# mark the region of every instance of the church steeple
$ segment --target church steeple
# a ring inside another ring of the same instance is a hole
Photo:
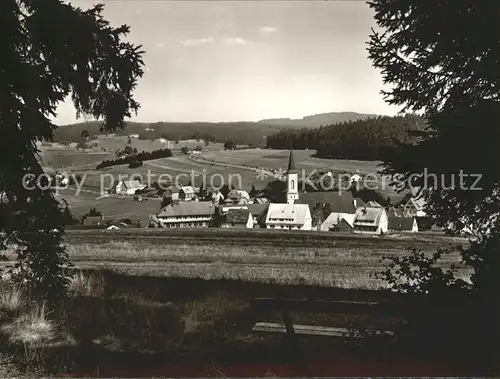
[[[295,162],[294,158],[293,151],[294,150],[290,149],[289,158],[288,167],[287,171],[288,173],[296,171],[295,170]]]
[[[290,150],[289,159],[287,173],[287,191],[286,195],[288,204],[293,204],[299,198],[298,187],[298,175],[295,169],[295,162],[292,148]]]

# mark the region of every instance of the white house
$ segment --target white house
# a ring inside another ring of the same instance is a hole
[[[195,190],[192,186],[182,186],[179,192],[179,199],[183,201],[185,201],[194,200],[196,191]]]
[[[387,233],[388,229],[388,217],[387,213],[384,208],[359,207],[356,211],[354,219],[354,233],[371,234],[378,234]]]
[[[116,193],[119,194],[133,195],[137,192],[135,191],[141,190],[147,187],[147,186],[140,183],[140,181],[136,180],[131,180],[127,181],[121,181],[117,184],[116,189]]]
[[[270,203],[268,209],[265,224],[267,229],[278,229],[301,230],[312,230],[312,219],[309,207],[307,204],[288,204]]]

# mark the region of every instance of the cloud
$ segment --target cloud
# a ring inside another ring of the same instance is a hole
[[[277,31],[277,28],[270,26],[264,26],[259,29],[259,31],[262,33],[272,33]]]
[[[212,37],[204,37],[206,38],[190,39],[189,39],[181,41],[181,44],[185,46],[198,46],[212,43],[214,42],[214,38]]]
[[[155,45],[155,47],[159,48],[163,48],[167,45],[163,42],[156,42]]]
[[[222,39],[222,43],[235,45],[236,44],[246,44],[248,41],[242,38],[238,37],[227,37]]]

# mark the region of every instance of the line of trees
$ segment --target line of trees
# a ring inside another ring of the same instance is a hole
[[[320,127],[314,129],[306,128],[295,130],[283,130],[267,138],[267,147],[275,149],[288,149],[292,147],[296,149],[317,149],[317,156],[323,158],[374,160],[382,160],[384,151],[397,145],[397,141],[407,143],[416,140],[411,131],[422,130],[425,126],[425,120],[417,115],[407,114],[409,115],[392,117],[384,116]]]
[[[160,149],[149,152],[143,151],[137,154],[129,155],[125,157],[119,158],[112,160],[105,160],[101,162],[101,163],[97,165],[96,169],[100,169],[117,165],[130,164],[134,162],[134,165],[136,164],[135,162],[141,162],[149,160],[159,159],[161,158],[172,157],[172,153],[170,149],[166,148],[164,149]]]

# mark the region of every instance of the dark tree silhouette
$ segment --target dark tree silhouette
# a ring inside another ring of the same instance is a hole
[[[80,135],[82,139],[87,140],[89,139],[90,135],[88,131],[87,130],[83,130]]]
[[[463,259],[474,268],[471,289],[487,306],[477,313],[485,316],[477,323],[491,328],[483,335],[497,341],[499,328],[495,326],[500,316],[500,208],[500,172],[495,162],[500,162],[500,150],[498,146],[498,121],[500,117],[500,29],[498,25],[500,1],[443,0],[414,2],[394,0],[374,0],[369,3],[375,14],[376,22],[383,32],[372,32],[369,43],[369,55],[375,67],[382,71],[384,81],[391,89],[383,92],[388,103],[401,106],[403,110],[420,111],[428,121],[428,129],[419,133],[420,143],[400,145],[384,157],[384,173],[396,176],[407,187],[418,187],[428,202],[425,210],[439,225],[446,226],[450,223],[468,225],[472,228],[477,239],[462,252]],[[455,185],[450,185],[452,175],[455,175]],[[463,284],[458,279],[448,285]],[[418,287],[425,288],[421,281]],[[460,173],[467,174],[460,179]]]
[[[252,185],[251,189],[249,193],[250,197],[254,197],[257,196],[258,193],[255,187],[255,185]]]
[[[12,277],[14,282],[27,286],[30,291],[50,300],[55,300],[66,292],[71,274],[71,265],[63,244],[63,218],[60,208],[51,191],[38,188],[26,189],[23,183],[33,184],[35,180],[24,176],[31,173],[35,178],[44,172],[37,158],[36,141],[51,140],[56,127],[49,119],[56,111],[57,106],[70,94],[78,115],[87,114],[102,120],[101,130],[109,132],[125,127],[124,118],[131,116],[131,111],[138,111],[139,105],[132,96],[132,92],[143,73],[142,53],[139,46],[135,46],[122,40],[129,32],[128,26],[113,27],[102,16],[103,4],[85,10],[57,1],[37,1],[19,0],[0,2],[0,46],[2,57],[0,63],[1,93],[0,122],[2,126],[2,137],[0,141],[0,193],[4,193],[8,201],[1,206],[0,212],[4,221],[0,226],[2,247],[9,241],[19,247]]]
[[[224,143],[224,147],[226,150],[230,150],[234,149],[234,145],[235,147],[234,141],[230,140],[226,140]]]

